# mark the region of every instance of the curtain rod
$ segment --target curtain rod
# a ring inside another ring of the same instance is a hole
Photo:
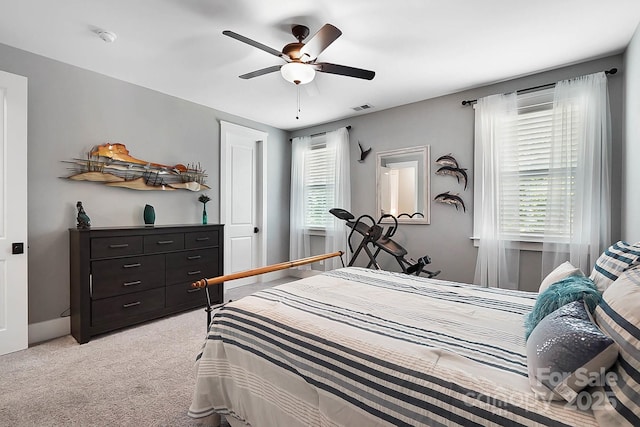
[[[322,135],[327,133],[329,131],[324,131],[326,132],[321,132],[314,134],[310,135],[310,137],[312,137]],[[347,128],[345,129],[349,130],[351,129],[351,125],[349,125],[345,127]],[[294,138],[289,138],[289,142],[292,142],[292,139]]]
[[[548,83],[550,84],[546,84],[527,88],[518,90],[516,92],[518,93],[531,91],[539,89],[554,87],[557,83]],[[464,100],[460,103],[464,106],[470,105],[477,102],[477,98],[472,100]],[[613,68],[609,70],[604,70],[605,74],[610,74],[612,75],[617,73],[617,68]]]

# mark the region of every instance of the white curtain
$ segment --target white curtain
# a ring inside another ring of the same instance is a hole
[[[335,155],[334,160],[335,170],[333,171],[335,178],[334,206],[351,212],[350,158],[349,137],[347,128],[341,128],[334,131],[326,133],[326,141],[327,149]],[[343,250],[345,265],[348,264],[347,237],[347,228],[344,221],[330,215],[326,228],[325,243],[325,253],[330,253]],[[326,269],[331,270],[342,266],[340,258],[331,258],[326,261]]]
[[[519,261],[519,250],[513,247],[515,243],[503,236],[501,220],[507,209],[517,209],[517,207],[500,203],[500,189],[506,185],[518,187],[517,171],[505,169],[502,165],[518,163],[512,161],[517,117],[517,97],[515,93],[494,95],[479,99],[475,107],[475,153],[474,190],[475,206],[479,206],[481,200],[481,211],[475,223],[475,237],[479,238],[479,247],[474,282],[480,285],[511,289],[518,289]]]
[[[351,207],[350,178],[350,152],[348,131],[345,127],[325,134],[325,141],[327,153],[326,171],[328,176],[333,178],[334,185],[332,194],[327,194],[327,202],[331,206],[325,206],[326,218],[324,234],[324,247],[325,253],[340,251],[344,252],[345,266],[348,262],[347,255],[347,228],[344,221],[340,220],[329,213],[329,209],[337,207],[350,211]],[[305,214],[308,209],[308,202],[309,198],[305,186],[305,157],[312,151],[312,139],[308,137],[297,137],[292,140],[291,196],[290,217],[290,259],[296,259],[317,255],[311,253],[311,232],[305,224]],[[325,269],[329,270],[342,267],[341,258],[332,258],[325,261]],[[316,238],[322,238],[320,233],[316,231],[312,237]],[[311,265],[306,265],[298,268],[309,270]]]
[[[610,220],[610,152],[611,138],[610,115],[606,74],[602,72],[559,82],[555,86],[551,163],[551,168],[558,168],[564,173],[555,175],[549,187],[547,199],[563,216],[559,218],[548,213],[547,222],[559,223],[570,232],[569,242],[559,242],[551,227],[544,227],[550,232],[544,235],[542,273],[543,277],[564,261],[568,261],[588,274],[591,270],[595,261],[605,248],[611,244]],[[577,150],[577,163],[570,164],[570,150]]]
[[[310,256],[310,237],[305,228],[305,203],[306,199],[305,194],[305,172],[304,168],[305,164],[305,153],[309,152],[311,148],[311,136],[294,137],[292,141],[291,174],[291,190],[290,213],[290,259],[294,260]],[[299,266],[299,269],[306,270],[310,269],[309,265]]]

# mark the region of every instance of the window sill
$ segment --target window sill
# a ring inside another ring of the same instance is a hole
[[[306,228],[305,230],[305,234],[312,236],[326,236],[326,229],[322,228]]]
[[[514,249],[530,251],[542,252],[543,248],[543,243],[538,241],[515,240],[511,240]],[[473,242],[474,247],[479,247],[480,238],[476,237],[469,237]]]

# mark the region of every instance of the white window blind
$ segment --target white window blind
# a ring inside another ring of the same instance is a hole
[[[563,154],[561,164],[551,164],[554,127],[553,88],[518,96],[518,113],[513,134],[513,143],[504,148],[501,159],[500,218],[501,234],[505,237],[527,241],[542,241],[543,234],[554,235],[560,241],[565,240],[570,236],[573,211],[552,204],[548,197],[549,191],[569,193],[568,197],[573,197],[571,190],[577,159],[576,123],[572,119],[570,125],[561,129],[563,137],[571,140],[569,152]]]
[[[331,153],[327,148],[323,138],[319,138],[319,140],[313,141],[311,149],[305,153],[305,175],[304,179],[305,193],[305,225],[309,228],[325,228],[330,218],[329,209],[334,208],[335,190],[335,153]]]

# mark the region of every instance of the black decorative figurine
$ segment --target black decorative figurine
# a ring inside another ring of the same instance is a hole
[[[89,217],[84,210],[83,206],[81,201],[78,201],[76,205],[78,213],[77,214],[77,228],[80,229],[89,229],[90,227],[90,219]]]

